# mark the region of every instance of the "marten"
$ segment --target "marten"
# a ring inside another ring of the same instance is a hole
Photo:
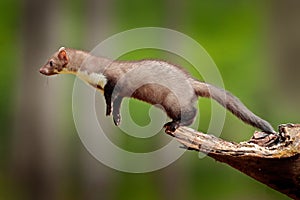
[[[161,60],[118,61],[111,60],[106,58],[95,56],[83,51],[69,48],[62,47],[52,55],[43,67],[38,71],[47,76],[58,74],[73,74],[75,75],[104,94],[106,105],[106,115],[109,116],[112,112],[114,124],[119,125],[121,121],[120,112],[121,101],[125,97],[134,98],[157,106],[163,109],[172,120],[164,125],[166,133],[173,133],[180,126],[187,126],[193,123],[197,110],[194,105],[198,96],[214,99],[240,119],[251,126],[259,128],[267,134],[276,133],[270,124],[253,113],[237,98],[227,91],[212,85],[197,80],[180,67]]]

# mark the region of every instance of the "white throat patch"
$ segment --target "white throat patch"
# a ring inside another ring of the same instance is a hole
[[[101,73],[95,73],[93,72],[89,74],[87,71],[78,71],[77,74],[78,77],[90,84],[94,86],[100,86],[101,88],[105,88],[104,87],[107,82],[107,80],[105,76]]]

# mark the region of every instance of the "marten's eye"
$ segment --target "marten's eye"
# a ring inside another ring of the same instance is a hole
[[[53,66],[53,61],[50,61],[49,64],[52,68]]]

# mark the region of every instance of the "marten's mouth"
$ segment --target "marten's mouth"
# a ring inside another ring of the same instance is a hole
[[[39,72],[44,75],[49,76],[57,74],[59,74],[53,70],[49,70],[48,68],[43,67],[41,68],[40,68]]]

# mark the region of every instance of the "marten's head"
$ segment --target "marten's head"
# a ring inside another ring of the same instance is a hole
[[[53,75],[61,73],[71,73],[71,71],[67,69],[67,66],[69,62],[69,58],[67,54],[67,49],[63,47],[61,47],[47,62],[39,71],[43,74],[47,76]]]

